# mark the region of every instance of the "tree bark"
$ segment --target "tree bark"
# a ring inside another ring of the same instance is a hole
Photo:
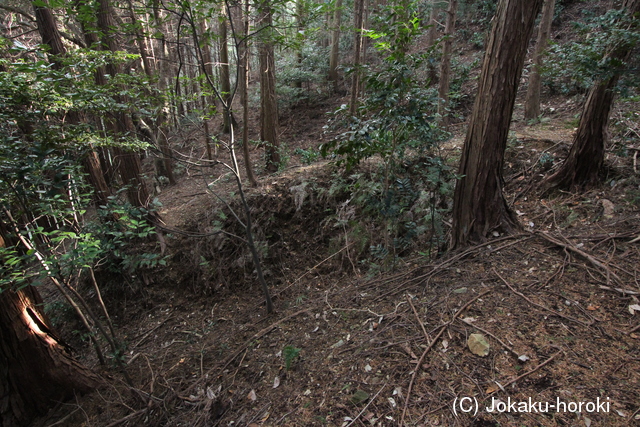
[[[617,70],[607,79],[596,82],[593,87],[589,90],[576,133],[569,154],[557,172],[547,179],[545,186],[574,190],[582,189],[595,184],[599,182],[599,172],[604,162],[605,147],[608,140],[608,122],[615,95],[614,90],[623,70],[622,67]],[[613,47],[608,57],[624,64],[629,59],[633,46],[625,43]],[[640,0],[624,0],[623,7],[632,17],[640,12]]]
[[[339,48],[340,32],[342,9],[342,0],[336,0],[335,8],[332,23],[333,28],[331,35],[331,48],[329,66],[329,71],[328,80],[333,81],[333,90],[335,94],[339,91],[339,78],[337,69],[339,64]]]
[[[261,115],[261,139],[266,145],[266,170],[270,172],[277,172],[281,161],[280,157],[278,135],[278,113],[276,93],[276,85],[274,51],[273,41],[271,40],[272,10],[268,0],[264,0],[259,4],[260,27],[264,29],[259,49],[260,75]]]
[[[429,48],[434,44],[437,37],[437,28],[438,24],[437,22],[438,8],[437,4],[439,0],[431,0],[431,9],[429,19],[429,28],[427,33],[427,37],[426,46]]]
[[[251,186],[257,187],[257,182],[253,172],[249,148],[249,108],[248,97],[250,68],[249,53],[249,35],[250,27],[249,4],[249,0],[245,0],[243,5],[245,10],[241,13],[242,19],[243,37],[237,48],[239,62],[238,66],[240,67],[238,75],[239,79],[241,101],[243,108],[243,122],[242,143],[243,155],[246,173]]]
[[[360,74],[360,64],[362,45],[363,15],[364,7],[364,0],[355,0],[354,11],[354,27],[355,31],[354,50],[354,65],[350,103],[350,115],[356,115],[359,92]]]
[[[457,183],[454,196],[452,246],[456,247],[485,240],[488,234],[497,229],[508,232],[518,227],[517,220],[505,201],[502,191],[504,153],[514,104],[528,44],[537,15],[542,5],[542,0],[501,0],[497,9],[491,34],[488,41],[477,94],[464,145],[459,171],[462,177]]]
[[[451,60],[452,48],[455,26],[457,6],[457,0],[450,0],[446,23],[445,32],[446,39],[443,48],[443,54],[441,62],[440,76],[438,113],[441,118],[441,124],[444,129],[448,131],[449,121],[448,111],[450,80]]]
[[[46,7],[33,5],[38,28],[43,43],[49,46],[51,55],[50,60],[54,69],[60,69],[63,65],[59,62],[61,56],[65,55],[67,52],[60,35],[55,18],[50,9]],[[92,147],[82,159],[83,168],[87,174],[87,178],[94,191],[95,201],[100,205],[107,205],[111,191],[107,183],[97,155]],[[81,122],[81,118],[77,111],[70,111],[68,121],[72,125],[76,125]]]
[[[78,393],[85,393],[97,387],[102,381],[98,376],[76,361],[68,354],[64,343],[56,336],[47,317],[41,311],[42,300],[34,287],[29,286],[17,291],[5,290],[0,293],[0,424],[4,426],[16,426],[27,425],[34,417],[45,413],[58,402],[66,400]]]
[[[208,29],[205,19],[201,19],[199,23],[201,49],[202,59],[204,63],[200,72],[205,74],[205,80],[207,80],[207,75],[209,80],[213,81],[213,64],[210,45],[210,38],[208,35]],[[213,160],[213,157],[218,154],[215,146],[212,150],[210,124],[212,110],[209,104],[217,105],[216,104],[213,97],[204,94],[201,96],[204,107],[203,124],[204,128],[205,144],[208,160]]]
[[[113,147],[114,158],[124,184],[128,186],[127,194],[130,203],[135,206],[147,206],[150,198],[147,188],[142,178],[141,162],[138,153],[124,150],[117,147]],[[115,23],[113,19],[115,12],[108,0],[97,0],[97,25],[102,34],[103,48],[112,52],[121,51],[115,31]],[[135,128],[131,117],[128,112],[119,111],[114,113],[115,120],[111,121],[112,130],[121,135],[134,134]],[[114,76],[121,73],[121,66],[114,63],[107,63],[105,70],[107,74]],[[121,104],[127,104],[130,102],[125,95],[115,95],[116,100]]]
[[[529,79],[525,104],[525,109],[524,118],[530,120],[535,119],[540,116],[540,102],[541,80],[540,72],[543,62],[543,55],[547,47],[552,22],[554,13],[555,0],[545,0],[543,8],[539,31],[530,74]]]
[[[219,45],[220,53],[219,51],[220,63],[220,83],[222,99],[226,105],[230,108],[231,95],[230,72],[229,63],[228,40],[226,16],[221,14],[219,22],[219,36],[220,40]],[[225,133],[229,133],[230,129],[230,118],[228,114],[224,113],[223,116],[223,122],[222,131]]]
[[[55,64],[56,64],[55,56],[66,54],[66,49],[64,45],[54,17],[50,9],[47,7],[38,6],[34,3],[33,7],[37,25],[43,44],[49,45],[50,53],[55,57],[50,61]]]
[[[142,26],[136,13],[132,0],[127,0],[127,4],[132,22],[135,40],[141,60],[143,70],[148,77],[152,77],[154,73],[149,56],[145,38],[143,32]]]
[[[365,34],[366,31],[370,29],[370,16],[371,8],[376,6],[371,3],[375,0],[363,0],[363,13],[362,34]],[[370,46],[371,40],[369,37],[362,36],[361,47],[361,64],[367,64],[368,59],[367,54]],[[364,79],[360,79],[359,83],[360,85],[359,92],[364,94],[366,87],[366,83]]]
[[[304,45],[305,13],[305,9],[304,0],[295,0],[296,10],[296,15],[295,15],[297,31],[296,39],[298,43],[297,44],[295,50],[295,54],[297,66],[299,71],[301,71],[302,61],[303,61],[302,50]],[[295,87],[302,88],[303,79],[299,78],[295,82]]]
[[[439,0],[431,0],[431,8],[429,20],[426,44],[427,48],[430,49],[433,47],[437,38],[438,28],[437,16],[438,14],[438,6],[437,4]],[[428,86],[435,85],[438,81],[438,75],[436,69],[435,62],[435,58],[429,58],[427,64]]]

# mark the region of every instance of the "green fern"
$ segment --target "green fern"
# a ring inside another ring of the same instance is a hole
[[[286,345],[288,346],[285,346],[282,353],[285,360],[285,368],[288,372],[293,362],[299,355],[301,351],[301,349],[294,347],[290,345]]]

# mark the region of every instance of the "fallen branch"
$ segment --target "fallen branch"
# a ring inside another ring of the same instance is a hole
[[[415,378],[418,372],[421,368],[422,363],[426,355],[431,349],[442,335],[449,323],[440,326],[440,331],[432,341],[423,352],[420,358],[417,363],[416,367],[412,374],[404,404],[401,420],[399,425],[403,426],[407,408]]]
[[[144,336],[135,343],[131,348],[135,348],[139,346],[148,336],[163,325],[172,317],[174,309],[169,314],[164,320],[144,334]]]
[[[393,290],[378,297],[380,299],[392,294],[396,294],[402,291],[406,285],[428,278],[438,271],[461,259],[462,259],[484,247],[511,239],[516,239],[523,236],[527,236],[523,239],[517,241],[519,242],[530,239],[532,235],[527,235],[520,233],[522,234],[509,235],[482,243],[467,249],[451,257],[436,265],[433,265],[428,272],[405,281],[399,284],[393,286]],[[373,280],[368,282],[367,285],[371,285],[380,282],[383,284],[393,283],[413,273],[417,270],[424,267],[416,267],[408,271],[384,278]]]
[[[553,360],[564,351],[560,350],[550,357],[545,361],[529,371],[521,375],[501,386],[502,389],[504,389],[512,384],[529,375],[535,372],[551,362]],[[493,392],[493,391],[489,393],[487,394],[492,394]]]
[[[602,285],[599,285],[600,289],[611,291],[616,291],[621,293],[624,295],[639,295],[640,293],[640,292],[625,289],[621,288],[615,288]]]
[[[409,295],[406,295],[406,298],[411,307],[416,318],[419,323],[425,337],[427,344],[429,344],[429,337],[424,325],[420,318],[414,305],[413,304]]]
[[[68,419],[81,409],[80,406],[73,411],[61,419],[53,423],[48,425],[47,427],[54,427],[60,425],[67,425],[64,423],[66,423]]]
[[[584,326],[590,326],[594,323],[587,323],[577,319],[564,315],[557,311],[542,305],[534,302],[523,294],[512,287],[494,268],[493,270],[494,272],[512,292],[519,296],[531,304],[542,309],[550,312],[557,316]]]
[[[426,355],[432,348],[447,328],[449,326],[453,323],[458,316],[477,300],[491,292],[491,290],[487,290],[473,298],[456,312],[450,321],[440,326],[440,331],[423,352],[411,377],[401,417],[400,426],[404,426],[404,421],[414,382],[418,372],[421,368],[423,362]]]
[[[545,232],[537,232],[536,234],[541,236],[548,241],[558,246],[565,248],[565,249],[575,253],[588,260],[592,264],[598,267],[606,272],[607,275],[603,274],[607,280],[608,284],[612,276],[618,284],[622,285],[621,279],[607,266],[602,262],[597,259],[593,256],[579,249],[573,245],[569,242],[565,243],[559,240]]]

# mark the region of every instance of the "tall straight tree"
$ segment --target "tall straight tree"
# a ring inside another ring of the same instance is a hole
[[[357,109],[360,81],[360,72],[359,68],[361,64],[362,41],[364,6],[364,0],[355,0],[354,11],[354,28],[355,32],[354,51],[354,66],[351,91],[350,106],[350,114],[355,116]]]
[[[295,0],[296,9],[295,18],[296,22],[297,32],[296,40],[298,44],[295,48],[295,53],[297,66],[300,71],[302,71],[303,53],[303,48],[305,36],[304,35],[305,29],[306,13],[305,0]],[[297,78],[295,83],[296,88],[302,88],[303,79],[299,78]]]
[[[437,20],[439,8],[439,0],[431,0],[430,5],[430,12],[428,24],[428,28],[426,44],[427,48],[431,48],[436,41],[438,32],[438,24]],[[428,71],[428,75],[429,79],[428,84],[431,85],[436,83],[438,79],[437,71],[436,71],[434,59],[431,58],[427,63]]]
[[[336,0],[332,22],[331,41],[331,48],[329,64],[329,72],[328,79],[333,82],[333,89],[334,93],[337,93],[339,89],[338,67],[339,63],[339,49],[340,31],[342,11],[342,0]]]
[[[427,33],[427,47],[431,47],[435,43],[437,36],[437,28],[438,24],[437,20],[438,10],[438,0],[432,0],[430,6],[430,13],[428,25],[429,29]]]
[[[147,45],[147,41],[145,38],[142,22],[137,14],[132,0],[127,0],[127,5],[133,29],[135,40],[140,56],[142,68],[147,76],[151,77],[153,74],[153,67],[149,55]]]
[[[543,55],[547,47],[552,22],[554,13],[555,0],[545,0],[544,3],[535,51],[534,50],[533,62],[529,78],[525,106],[525,111],[524,115],[525,119],[536,119],[540,114],[540,104],[541,76],[540,72],[543,62]]]
[[[259,49],[260,77],[260,97],[261,101],[260,118],[261,125],[260,130],[261,139],[266,145],[266,169],[270,172],[277,172],[280,162],[280,157],[278,135],[278,112],[276,92],[276,84],[274,50],[274,46],[272,36],[272,20],[273,10],[268,0],[262,0],[259,4],[258,9],[261,32],[261,39]]]
[[[52,67],[59,70],[62,66],[59,61],[61,56],[65,55],[67,52],[62,40],[55,18],[50,8],[34,4],[33,6],[38,29],[43,43],[49,46],[51,57]],[[99,205],[106,205],[111,192],[106,182],[96,151],[91,147],[83,158],[83,166],[87,175],[88,180],[94,190],[95,200]],[[80,117],[77,111],[70,111],[68,121],[72,124],[78,124],[80,121]]]
[[[213,79],[213,64],[210,46],[210,32],[207,26],[206,19],[202,18],[199,22],[200,36],[199,41],[201,45],[200,47],[202,54],[203,67],[200,71],[205,77],[205,82],[207,79]],[[215,105],[215,97],[202,93],[201,98],[204,112],[203,123],[205,140],[205,144],[208,160],[213,160],[214,155],[217,155],[217,144],[212,150],[210,123],[212,109],[210,104]],[[225,114],[223,126],[227,123]]]
[[[607,131],[609,118],[615,95],[614,91],[624,67],[618,65],[609,76],[595,83],[588,92],[576,134],[573,139],[573,144],[567,157],[557,172],[547,179],[547,183],[558,188],[571,189],[583,188],[598,183],[598,175],[604,161],[605,146],[608,138]],[[634,46],[630,43],[623,41],[612,47],[607,57],[614,64],[625,64],[629,57]],[[624,0],[623,7],[633,20],[633,24],[637,29],[638,21],[637,15],[640,11],[640,0]]]
[[[238,37],[234,34],[236,42],[236,49],[238,57],[238,84],[241,96],[241,102],[243,109],[243,121],[242,144],[244,162],[248,180],[253,187],[257,187],[257,182],[253,172],[249,148],[249,78],[250,70],[249,51],[250,53],[249,44],[250,19],[249,10],[249,0],[244,0],[243,4],[241,4],[239,14],[242,18],[240,27],[243,28],[242,38],[238,41]]]
[[[449,124],[449,117],[447,112],[449,100],[451,61],[453,38],[455,30],[455,26],[457,7],[457,0],[450,0],[447,12],[447,17],[445,29],[445,39],[443,47],[443,54],[441,62],[439,89],[439,95],[440,101],[438,105],[438,112],[442,119],[442,125],[447,131]]]
[[[487,46],[477,94],[464,145],[459,171],[462,177],[457,183],[454,196],[452,246],[457,247],[473,242],[482,241],[494,230],[510,231],[518,226],[515,216],[507,205],[502,192],[504,154],[518,86],[530,37],[543,0],[500,0]]]
[[[146,206],[150,199],[148,191],[142,177],[141,162],[138,153],[114,147],[113,152],[124,185],[128,186],[127,192],[129,201],[133,206]],[[117,38],[116,26],[114,20],[115,12],[109,0],[98,0],[96,13],[97,17],[97,26],[102,35],[103,49],[115,52],[120,51],[120,44]],[[119,111],[114,114],[114,119],[111,123],[113,131],[121,135],[133,135],[136,131],[131,116],[127,112]],[[106,64],[105,70],[108,75],[115,76],[121,73],[121,66],[113,62]],[[122,104],[128,104],[126,95],[118,94],[115,98]],[[98,76],[98,80],[105,79],[105,76]]]
[[[228,105],[232,98],[231,90],[230,77],[229,57],[228,46],[227,17],[223,10],[219,17],[219,48],[220,70],[220,82],[223,101]],[[229,133],[230,127],[230,118],[228,114],[223,114],[223,125],[222,129],[224,133]]]

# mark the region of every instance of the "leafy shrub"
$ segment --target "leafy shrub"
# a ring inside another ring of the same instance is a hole
[[[294,154],[299,155],[301,159],[301,162],[305,165],[309,165],[317,161],[320,156],[320,152],[312,148],[308,149],[297,148],[294,152]]]
[[[631,24],[626,11],[616,10],[608,10],[605,14],[598,16],[587,16],[583,22],[574,22],[575,31],[581,38],[575,41],[562,45],[557,43],[551,43],[543,69],[543,82],[551,91],[566,94],[584,93],[589,88],[598,80],[605,80],[625,69],[628,65],[617,59],[609,57],[607,53],[611,51],[612,47],[622,45],[635,46],[640,40],[640,34]],[[622,84],[638,86],[638,82],[628,78],[620,80]]]
[[[93,201],[81,167],[83,157],[91,147],[117,145],[123,149],[142,148],[145,144],[128,136],[102,135],[88,124],[64,119],[71,113],[80,111],[98,116],[116,111],[128,111],[132,106],[123,104],[113,96],[116,85],[126,84],[128,94],[138,107],[143,108],[148,105],[146,100],[135,98],[147,93],[143,90],[144,82],[125,75],[111,76],[106,86],[95,86],[95,69],[109,61],[125,62],[133,58],[129,55],[78,50],[64,57],[60,69],[52,69],[41,54],[34,58],[20,49],[13,49],[13,60],[0,59],[3,70],[0,75],[0,221],[11,229],[10,238],[20,241],[18,245],[2,249],[3,268],[0,272],[0,287],[25,286],[38,276],[56,278],[59,282],[68,283],[86,268],[93,268],[113,256],[135,237],[147,237],[154,231],[141,217],[147,212],[131,215],[116,209],[108,213],[111,218],[119,216],[121,220],[96,224],[86,218],[86,211]],[[126,268],[154,265],[154,256],[147,256],[141,260],[130,263]]]
[[[422,31],[416,3],[406,2],[387,6],[374,23],[375,30],[369,30],[366,35],[374,41],[374,46],[384,58],[380,65],[352,71],[362,73],[366,89],[357,116],[351,116],[347,105],[342,105],[333,115],[328,127],[347,127],[335,139],[320,146],[322,155],[333,159],[349,173],[363,160],[376,156],[381,159],[380,169],[374,174],[352,174],[347,185],[351,203],[360,208],[374,222],[369,226],[376,230],[370,246],[371,262],[370,269],[377,271],[393,267],[399,258],[418,243],[422,235],[429,231],[429,253],[435,253],[443,240],[442,213],[449,208],[445,200],[452,195],[453,171],[438,154],[438,144],[446,135],[435,123],[434,117],[438,100],[435,90],[426,89],[428,76],[421,69],[432,52],[410,53],[409,44]]]

